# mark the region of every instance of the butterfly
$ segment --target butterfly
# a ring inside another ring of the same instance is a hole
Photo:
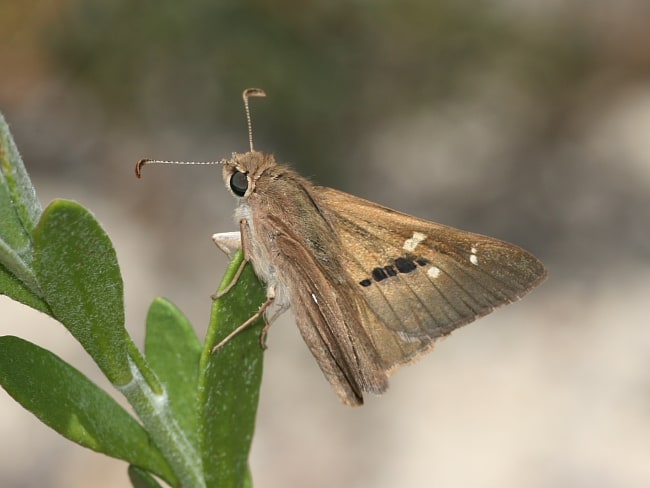
[[[268,323],[291,306],[301,335],[342,403],[351,406],[362,405],[365,393],[381,394],[387,389],[389,376],[401,366],[412,362],[433,348],[437,339],[507,303],[517,300],[545,279],[546,271],[542,263],[530,253],[514,245],[489,237],[464,231],[408,215],[334,189],[314,185],[287,166],[278,163],[273,155],[253,150],[248,97],[265,95],[260,89],[248,89],[243,93],[249,127],[250,151],[222,160],[224,184],[237,200],[236,218],[241,231],[213,235],[214,242],[227,252],[242,246],[244,257],[267,287],[267,300],[256,315],[240,327],[239,331],[275,305],[277,310]],[[143,164],[158,161],[142,160],[137,169]]]

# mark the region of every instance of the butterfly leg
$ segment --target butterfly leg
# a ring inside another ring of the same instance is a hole
[[[227,294],[236,284],[242,272],[249,260],[247,250],[247,241],[246,236],[247,234],[244,230],[247,224],[246,219],[240,219],[240,232],[230,232],[218,234],[214,234],[212,238],[216,245],[229,256],[241,247],[243,250],[243,259],[232,280],[225,288],[212,294],[211,298],[215,300]]]
[[[266,338],[267,340],[268,331],[271,325],[289,306],[283,306],[278,309],[271,317],[271,318],[267,320],[261,332],[260,337],[260,345],[264,350],[267,349]],[[269,291],[274,292],[273,290],[269,290],[267,293],[268,295]]]
[[[267,291],[267,299],[258,310],[258,311],[224,338],[218,344],[214,346],[211,351],[212,355],[226,344],[235,336],[257,321],[259,318],[263,316],[266,311],[273,303],[275,299],[275,291],[271,286]],[[266,332],[268,329],[270,322],[264,325],[265,326],[260,336],[260,343],[263,349],[266,349]],[[271,320],[274,320],[278,314],[275,314]]]

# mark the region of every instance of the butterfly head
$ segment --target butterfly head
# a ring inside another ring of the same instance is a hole
[[[222,162],[223,166],[223,176],[224,184],[235,197],[247,199],[255,192],[259,185],[261,179],[267,176],[273,178],[273,169],[278,166],[273,155],[267,154],[257,151],[250,151],[245,153],[233,153],[232,158]]]

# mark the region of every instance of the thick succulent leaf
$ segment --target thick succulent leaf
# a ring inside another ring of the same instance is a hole
[[[49,311],[40,298],[40,290],[31,264],[33,251],[32,242],[32,233],[42,212],[40,205],[4,118],[0,115],[0,293],[45,312]]]
[[[38,289],[35,276],[31,267],[32,250],[31,229],[25,227],[20,215],[20,202],[15,201],[4,173],[0,171],[0,262],[18,278],[35,291]]]
[[[55,200],[45,210],[34,232],[34,268],[45,299],[57,320],[61,322],[83,346],[111,382],[117,385],[129,384],[131,377],[127,357],[127,337],[124,324],[123,285],[115,252],[108,237],[93,216],[78,203],[64,200]]]
[[[31,232],[35,227],[40,217],[42,210],[37,198],[34,188],[29,178],[16,146],[10,133],[4,117],[0,113],[0,169],[6,181],[11,195],[22,223],[27,232]]]
[[[145,346],[145,358],[165,388],[172,413],[192,444],[198,448],[198,412],[197,399],[199,368],[199,362],[202,346],[189,322],[179,309],[165,299],[159,298],[152,303],[148,313]]]
[[[5,295],[17,301],[49,315],[53,315],[47,304],[39,295],[35,293],[23,282],[12,273],[7,270],[4,266],[0,264],[0,295]]]
[[[128,472],[129,478],[132,484],[133,488],[162,488],[160,484],[156,480],[156,479],[147,472],[133,465],[129,465]]]
[[[173,484],[177,481],[168,464],[154,445],[146,432],[137,421],[120,406],[110,396],[77,370],[50,352],[22,339],[11,336],[0,337],[0,383],[13,398],[47,425],[65,437],[81,445],[110,456],[124,460],[156,474]]]
[[[260,320],[234,337],[214,354],[210,352],[215,344],[257,312],[266,297],[265,290],[248,264],[234,288],[223,297],[215,301],[210,324],[201,359],[200,373],[201,401],[203,420],[202,438],[204,466],[208,486],[238,488],[251,485],[248,463],[248,458],[254,430],[262,374],[263,354],[259,338],[264,321]],[[222,288],[232,280],[242,260],[240,251],[232,261],[222,283]]]

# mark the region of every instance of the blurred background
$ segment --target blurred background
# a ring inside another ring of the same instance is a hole
[[[266,89],[269,98],[252,100],[256,148],[271,153],[313,180],[431,220],[509,240],[534,252],[549,266],[549,281],[523,300],[454,333],[418,364],[398,372],[383,398],[370,398],[361,410],[341,406],[303,344],[290,312],[271,329],[251,467],[257,487],[646,487],[650,485],[650,326],[646,306],[650,289],[650,4],[643,0],[604,2],[589,0],[334,2],[326,0],[263,2],[57,0],[0,3],[0,104],[44,206],[56,196],[78,200],[93,211],[113,239],[124,274],[128,330],[141,344],[146,309],[154,296],[165,295],[185,311],[202,337],[208,320],[211,294],[219,283],[227,261],[210,241],[211,233],[237,229],[232,219],[233,204],[216,167],[149,167],[137,181],[132,170],[140,157],[213,161],[248,148],[240,91],[253,85]],[[0,487],[127,487],[126,465],[75,445],[56,435],[0,390]],[[110,390],[96,368],[59,323],[0,296],[0,334],[16,334],[54,351]]]

